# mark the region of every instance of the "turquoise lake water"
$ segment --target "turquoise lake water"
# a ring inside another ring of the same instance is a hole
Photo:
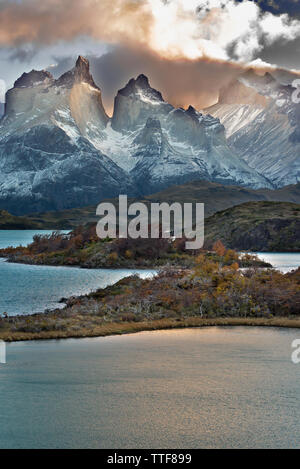
[[[47,234],[51,234],[54,230],[48,231],[50,230],[0,230],[0,249],[8,247],[16,247],[21,245],[26,246],[31,243],[35,234],[39,234],[43,235]],[[62,233],[68,233],[68,231],[59,231]]]
[[[152,275],[156,272],[151,270],[109,269],[85,269],[65,267],[34,266],[21,264],[7,263],[5,259],[0,258],[0,314],[5,312],[11,315],[18,314],[28,314],[38,312],[42,312],[46,309],[53,309],[64,306],[58,301],[63,297],[77,296],[88,293],[99,288],[115,283],[124,277],[137,273],[144,278]],[[0,231],[0,247],[26,245],[33,240],[32,238],[36,231]],[[50,233],[40,231],[37,233]]]

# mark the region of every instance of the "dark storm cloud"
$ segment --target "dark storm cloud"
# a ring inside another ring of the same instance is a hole
[[[32,46],[30,47],[23,47],[13,48],[9,54],[9,60],[14,61],[18,61],[22,63],[31,62],[34,57],[36,56],[37,52],[37,48]]]
[[[300,69],[300,38],[288,44],[278,41],[271,46],[267,47],[261,52],[260,56],[263,61],[270,63],[275,64],[281,67],[293,69]]]
[[[253,0],[258,4],[262,10],[270,12],[274,14],[281,14],[286,13],[292,16],[300,16],[300,4],[299,0]],[[241,2],[245,0],[237,0]]]

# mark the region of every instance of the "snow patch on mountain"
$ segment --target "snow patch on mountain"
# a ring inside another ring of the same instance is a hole
[[[239,82],[234,82],[227,87],[220,96],[219,103],[207,110],[214,116],[219,118],[226,130],[226,134],[230,148],[236,153],[252,168],[269,179],[276,188],[291,184],[297,184],[300,180],[300,118],[299,105],[293,103],[292,94],[294,89],[289,83],[283,84],[279,82],[271,75],[267,73],[263,76],[258,76],[253,72],[249,72],[240,78],[242,89]],[[291,81],[297,77],[290,76]]]
[[[243,132],[254,122],[262,122],[265,118],[264,110],[269,103],[268,98],[258,98],[253,91],[249,99],[246,94],[245,88],[235,87],[235,96],[243,96],[243,108],[233,107],[237,103],[230,103],[228,107],[213,108],[213,112],[199,112],[191,106],[187,109],[175,108],[164,100],[160,92],[151,87],[148,78],[143,75],[131,80],[116,95],[113,118],[108,117],[103,106],[101,91],[90,74],[88,61],[80,56],[74,68],[56,80],[46,71],[34,71],[24,74],[7,93],[6,113],[0,124],[0,208],[6,208],[17,214],[29,212],[60,209],[99,203],[103,199],[125,193],[131,196],[143,195],[166,188],[170,185],[201,179],[256,188],[273,186],[262,171],[258,171],[252,157],[239,151]]]

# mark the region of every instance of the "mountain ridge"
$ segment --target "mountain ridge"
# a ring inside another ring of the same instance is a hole
[[[190,106],[186,109],[174,107],[165,101],[161,93],[150,86],[149,79],[144,75],[133,78],[117,94],[112,118],[108,117],[102,102],[101,91],[91,75],[88,60],[79,55],[74,68],[55,79],[49,72],[33,70],[22,75],[7,93],[6,112],[0,123],[0,209],[6,209],[18,215],[49,210],[58,210],[98,203],[103,199],[125,193],[130,197],[145,196],[174,185],[200,179],[227,185],[272,189],[278,183],[269,177],[268,168],[256,167],[251,158],[241,152],[237,141],[231,141],[236,132],[245,129],[243,125],[228,135],[229,129],[220,120],[216,108],[212,109],[214,113],[201,112]],[[247,103],[243,106],[253,106],[257,115],[271,105],[273,98],[265,95],[264,86],[273,88],[274,78],[262,77],[253,78],[249,72],[235,91],[235,100],[242,98]],[[252,90],[247,98],[247,80],[255,80],[255,86],[260,87],[260,94]],[[292,123],[292,118],[282,114],[284,119]],[[218,107],[226,105],[222,102]]]
[[[282,78],[283,71],[279,71],[259,76],[253,71],[249,71],[233,81],[225,88],[221,90],[218,103],[205,110],[221,120],[226,129],[226,135],[230,148],[239,154],[242,159],[251,167],[267,177],[276,188],[291,184],[296,184],[300,179],[300,113],[299,104],[293,101],[293,93],[297,90],[292,86],[294,79],[299,79],[299,75],[291,72]]]
[[[276,190],[260,189],[262,190],[254,190],[237,186],[222,186],[221,184],[204,181],[196,181],[178,186],[172,186],[161,192],[150,195],[143,198],[133,198],[128,200],[128,203],[137,202],[142,202],[149,206],[151,202],[158,203],[166,202],[171,204],[175,202],[184,203],[204,203],[206,218],[211,216],[218,212],[249,202],[282,202],[300,204],[300,184],[289,186]],[[1,229],[73,229],[77,226],[89,223],[97,223],[99,218],[96,214],[96,204],[91,206],[81,207],[59,211],[54,211],[43,213],[36,213],[21,217],[13,216],[6,212],[0,212],[0,223]],[[105,199],[105,202],[112,202],[118,209],[118,199]]]

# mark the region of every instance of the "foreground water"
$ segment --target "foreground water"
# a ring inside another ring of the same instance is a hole
[[[64,306],[58,301],[63,297],[77,296],[85,294],[102,287],[115,283],[121,279],[134,273],[139,274],[143,279],[153,275],[156,272],[152,270],[108,269],[85,269],[65,267],[33,266],[30,265],[7,263],[4,258],[0,259],[0,314],[5,312],[11,315],[22,314],[28,314],[38,312],[42,312],[46,309],[53,309]],[[30,231],[0,231],[0,247],[17,246],[21,244],[26,245],[32,241],[33,235],[37,233],[41,234],[50,233],[46,231]]]
[[[0,411],[1,419],[0,448],[240,448],[300,448],[300,366],[291,363],[291,342],[300,336],[297,330],[262,328],[208,328],[144,333],[128,336],[46,342],[13,343],[8,345],[7,365],[0,365]]]

